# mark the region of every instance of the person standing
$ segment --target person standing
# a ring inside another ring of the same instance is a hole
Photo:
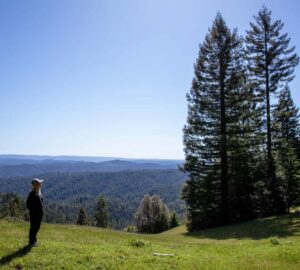
[[[29,211],[30,220],[29,239],[29,245],[33,246],[37,246],[38,245],[36,236],[40,228],[41,223],[44,212],[43,211],[43,199],[41,191],[42,182],[45,181],[42,179],[34,178],[32,181],[32,190],[29,194],[26,203],[27,207]]]

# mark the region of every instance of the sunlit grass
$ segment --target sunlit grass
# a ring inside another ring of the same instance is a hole
[[[166,232],[155,235],[136,234],[104,229],[66,225],[42,224],[39,239],[40,245],[29,250],[21,249],[27,244],[28,224],[23,222],[0,221],[0,269],[258,269],[300,269],[300,214],[294,213],[290,215],[266,218],[237,225],[217,228],[191,233],[187,232],[185,226],[181,226]],[[175,254],[171,257],[153,256],[153,252],[160,253]]]

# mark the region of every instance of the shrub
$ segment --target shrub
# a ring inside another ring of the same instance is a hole
[[[280,243],[277,236],[272,236],[274,237],[270,237],[270,239],[269,239],[272,244],[275,245],[279,245]]]
[[[150,243],[151,242],[142,240],[136,239],[134,239],[130,241],[130,246],[138,247],[142,247],[150,245]]]

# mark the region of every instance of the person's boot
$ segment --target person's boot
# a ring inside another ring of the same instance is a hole
[[[33,246],[31,247],[37,247],[38,246],[38,242],[35,242],[29,245]]]

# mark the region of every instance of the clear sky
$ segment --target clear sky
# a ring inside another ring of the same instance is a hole
[[[186,121],[187,105],[185,96],[190,87],[193,74],[193,65],[198,53],[198,46],[219,10],[230,27],[238,27],[240,34],[244,34],[252,18],[265,3],[273,12],[273,18],[280,18],[285,24],[284,31],[288,32],[292,43],[300,56],[300,0],[271,0],[267,1],[253,0],[126,0],[57,0],[39,1],[0,0],[0,127],[0,154],[29,154],[113,156],[143,158],[183,158],[182,129]],[[290,85],[295,104],[300,105],[300,66],[295,71],[296,78]]]

